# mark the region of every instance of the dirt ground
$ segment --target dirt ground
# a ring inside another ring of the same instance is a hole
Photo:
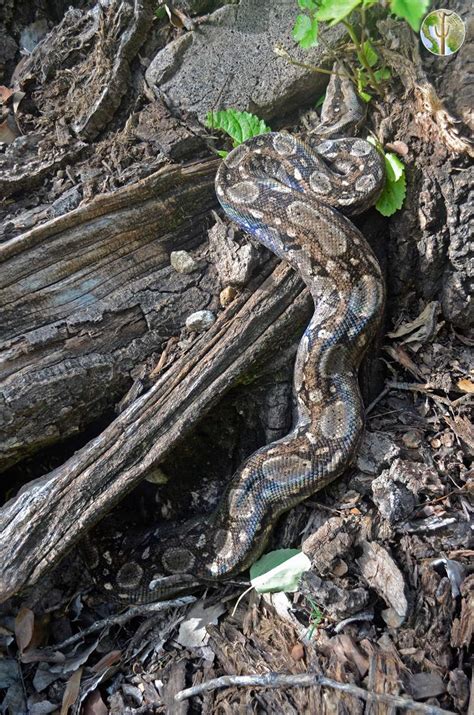
[[[259,594],[249,588],[248,576],[174,601],[118,611],[92,583],[77,548],[33,587],[2,604],[0,614],[0,687],[3,693],[2,712],[13,715],[73,712],[88,715],[164,713],[315,713],[472,713],[474,697],[470,648],[474,619],[471,530],[474,438],[472,421],[472,350],[463,285],[469,255],[454,240],[469,224],[469,161],[463,149],[467,118],[461,99],[446,91],[453,84],[454,69],[446,68],[444,89],[430,58],[419,63],[412,57],[400,71],[407,93],[399,82],[370,121],[407,160],[409,196],[402,212],[385,222],[373,211],[358,222],[385,266],[388,294],[385,330],[362,373],[367,415],[366,434],[356,464],[346,475],[281,518],[268,549],[301,548],[313,563],[295,593]],[[130,185],[163,167],[209,157],[211,140],[201,124],[158,102],[142,79],[154,51],[188,32],[186,21],[205,22],[207,7],[193,15],[183,2],[172,19],[154,20],[141,51],[130,59],[129,91],[99,111],[81,81],[93,71],[108,76],[116,48],[112,35],[98,22],[92,31],[102,38],[102,67],[97,64],[97,49],[80,14],[61,26],[62,3],[39,3],[35,13],[16,13],[15,1],[0,3],[4,47],[0,168],[2,241],[7,242],[90,201],[95,196]],[[287,431],[291,404],[291,376],[297,338],[227,393],[167,456],[152,475],[125,498],[106,522],[108,530],[125,520],[130,529],[160,519],[171,522],[213,507],[224,482],[247,454]],[[206,306],[221,312],[224,283],[205,229],[187,251],[203,268],[198,283],[169,289],[179,295],[157,349],[146,352],[113,383],[88,424],[81,418],[72,432],[18,460],[3,473],[3,500],[11,499],[22,486],[62,465],[120,414],[119,403],[152,384],[154,371],[165,374],[198,338],[183,327],[180,315]],[[40,34],[61,27],[48,51],[35,51],[23,76],[18,48],[21,30]],[[300,133],[313,114],[305,107],[275,118],[272,126]],[[231,680],[176,700],[177,693],[224,676],[261,676],[248,687]],[[255,247],[247,281],[273,261],[267,253]],[[426,77],[445,103],[442,113],[432,96],[420,90]],[[72,30],[78,23],[86,34],[72,52]],[[70,129],[74,122],[90,127],[89,139]],[[278,675],[314,678],[310,681],[278,682]],[[427,195],[443,196],[447,214],[437,213],[441,200]],[[462,125],[453,140],[451,116]],[[209,210],[203,228],[216,222]],[[69,13],[82,13],[82,4]],[[16,87],[15,72],[23,78]]]

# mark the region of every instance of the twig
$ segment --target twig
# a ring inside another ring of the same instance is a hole
[[[353,696],[369,702],[376,702],[408,710],[416,710],[427,715],[455,715],[455,713],[430,705],[426,705],[403,697],[385,693],[379,693],[371,692],[350,683],[342,683],[316,673],[297,674],[291,675],[270,672],[262,675],[223,676],[180,691],[175,696],[175,700],[179,702],[199,694],[225,687],[244,686],[277,688],[282,687],[306,687],[318,685],[328,687],[348,693]]]
[[[130,608],[124,613],[97,621],[90,626],[60,643],[53,646],[54,650],[62,649],[76,643],[92,633],[102,630],[104,628],[116,625],[122,625],[136,616],[143,615],[147,613],[159,612],[173,608],[179,608],[195,602],[196,598],[192,596],[186,596],[172,600],[138,605]]]
[[[365,412],[366,416],[370,414],[370,413],[378,403],[380,401],[387,395],[390,390],[390,387],[385,387],[374,400],[370,403]]]
[[[275,46],[274,51],[277,56],[285,58],[290,64],[307,69],[314,72],[330,75],[334,75],[345,78],[349,79],[353,79],[347,73],[343,73],[336,71],[326,69],[312,64],[301,62],[293,58],[287,50],[283,47],[279,46]]]

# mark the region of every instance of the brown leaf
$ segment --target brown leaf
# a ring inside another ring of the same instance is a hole
[[[417,342],[424,343],[432,338],[436,331],[436,320],[440,310],[440,304],[436,301],[429,302],[422,312],[413,320],[402,324],[394,331],[388,333],[388,337],[395,338],[399,338],[404,337],[401,343]]]
[[[12,143],[20,133],[15,121],[13,115],[9,114],[5,120],[0,123],[0,142],[8,144]]]
[[[393,346],[385,346],[384,349],[393,359],[417,378],[424,381],[424,378],[421,372],[413,361],[403,348],[400,345],[396,344]]]
[[[456,416],[454,419],[447,417],[444,418],[446,422],[454,431],[459,438],[466,446],[471,454],[474,455],[474,426],[468,418]]]
[[[109,668],[120,660],[122,651],[118,650],[113,650],[102,657],[91,669],[92,670],[98,673]]]
[[[107,715],[108,709],[104,702],[98,689],[96,689],[88,696],[84,703],[83,715]]]
[[[67,682],[65,691],[63,697],[60,715],[68,715],[69,708],[75,703],[79,694],[82,672],[82,668],[80,668],[74,672]]]
[[[457,387],[464,392],[469,393],[474,393],[474,384],[470,379],[466,378],[462,379],[457,382]]]
[[[293,660],[297,661],[303,659],[305,654],[304,647],[301,643],[297,643],[292,647],[290,655],[293,659]]]
[[[31,642],[33,636],[35,617],[33,611],[25,607],[22,607],[15,618],[15,633],[16,641],[21,654],[22,654]]]
[[[6,103],[9,98],[13,93],[13,90],[2,85],[0,85],[0,102],[4,104]]]

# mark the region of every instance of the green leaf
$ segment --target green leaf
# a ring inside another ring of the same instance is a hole
[[[314,11],[317,9],[317,3],[313,0],[298,0],[298,5],[301,10],[305,10]]]
[[[430,0],[390,0],[390,7],[391,11],[400,18],[406,20],[415,32],[418,32],[423,17],[429,5]]]
[[[242,112],[232,109],[208,112],[206,119],[206,125],[211,128],[221,130],[227,133],[233,140],[234,147],[242,143],[251,137],[272,131],[264,122],[253,114],[246,112]]]
[[[373,67],[377,62],[379,58],[377,53],[368,39],[363,44],[363,49],[365,57],[370,67]]]
[[[355,8],[361,4],[362,0],[322,0],[320,7],[317,13],[317,17],[319,21],[328,21],[332,25],[336,24],[348,16]]]
[[[357,70],[357,90],[359,95],[365,102],[369,102],[372,98],[372,96],[366,92],[364,90],[368,82],[367,76],[365,72],[359,68]]]
[[[374,71],[374,75],[378,83],[385,80],[388,80],[391,76],[391,71],[386,67],[385,67],[378,70]]]
[[[397,156],[397,155],[391,152],[384,153],[386,174],[388,179],[394,182],[398,181],[405,172],[405,166],[401,160]]]
[[[406,192],[406,186],[405,167],[401,161],[392,153],[388,153],[384,155],[386,172],[387,177],[384,189],[376,204],[376,209],[384,216],[389,217],[402,207]]]
[[[318,45],[318,21],[315,17],[311,18],[307,15],[298,15],[295,22],[292,33],[293,38],[297,41],[302,48],[307,49]]]
[[[361,69],[357,67],[357,87],[359,91],[366,87],[368,80],[367,74]]]
[[[281,549],[264,554],[250,569],[251,582],[256,591],[260,593],[271,592],[294,592],[298,589],[298,585],[302,574],[310,568],[311,564],[310,560],[304,553],[297,549]]]
[[[155,9],[154,15],[156,19],[160,20],[166,17],[167,17],[166,9],[162,4]]]
[[[317,108],[323,105],[326,95],[326,93],[323,93],[318,99],[315,104],[315,108]]]

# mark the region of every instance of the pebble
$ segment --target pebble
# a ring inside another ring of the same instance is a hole
[[[402,439],[403,443],[407,448],[414,449],[420,447],[421,441],[421,434],[416,430],[409,430],[403,434]]]
[[[221,307],[225,307],[233,301],[237,294],[237,292],[235,288],[231,286],[228,286],[221,291],[219,296]]]
[[[186,251],[182,250],[176,251],[170,253],[170,262],[172,267],[179,273],[188,274],[196,270],[198,266],[196,262],[192,256]]]
[[[200,332],[207,330],[215,322],[216,318],[213,312],[206,310],[200,310],[188,316],[186,320],[186,326],[189,331]]]

